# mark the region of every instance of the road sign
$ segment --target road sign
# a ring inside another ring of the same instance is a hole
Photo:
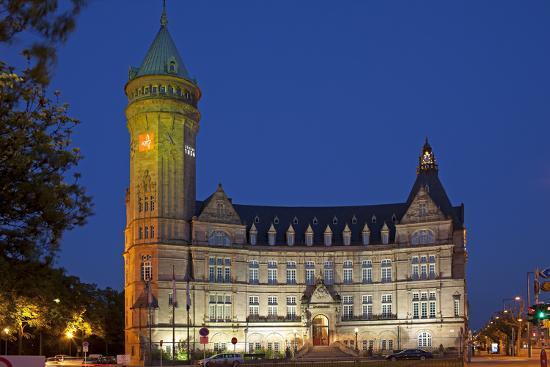
[[[236,337],[234,337],[231,339],[231,343],[234,345],[237,344],[238,341]]]
[[[199,330],[199,334],[204,337],[208,336],[209,334],[209,329],[205,327],[203,327]]]
[[[200,344],[208,344],[208,336],[200,336]]]
[[[86,353],[89,351],[89,342],[85,341],[82,344],[82,350],[85,354]]]
[[[541,284],[541,288],[540,286],[541,291],[550,292],[550,282],[545,282]]]
[[[550,278],[550,268],[546,268],[548,269],[541,270],[539,273],[540,276],[544,278]]]

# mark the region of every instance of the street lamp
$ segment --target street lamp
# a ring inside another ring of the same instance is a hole
[[[69,353],[70,357],[72,355],[71,351],[72,347],[72,339],[74,336],[72,332],[71,331],[67,331],[66,334],[65,334],[69,341]]]
[[[8,355],[8,348],[7,350],[8,343],[8,339],[9,331],[10,331],[8,327],[7,327],[3,329],[3,333],[4,332],[6,336],[5,339],[5,355]]]
[[[354,329],[355,335],[355,350],[358,351],[358,333],[359,329],[357,327]]]
[[[295,329],[293,330],[294,334],[294,356],[296,356],[297,350],[297,330]]]

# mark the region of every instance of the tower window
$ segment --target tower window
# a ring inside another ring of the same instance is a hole
[[[166,87],[164,86],[160,86],[160,92],[161,94],[165,94],[166,92]]]
[[[371,223],[376,223],[377,221],[377,219],[375,215],[373,215],[371,221],[373,222]]]
[[[313,219],[313,224],[316,225],[318,224],[318,220],[315,216]]]
[[[168,89],[169,94],[172,95],[174,94],[174,88],[171,86],[169,86]]]
[[[149,227],[147,226],[145,226],[144,235],[145,239],[148,239],[149,235]]]
[[[357,219],[355,215],[352,217],[352,224],[357,224]]]
[[[176,91],[177,96],[181,96],[180,97],[182,96],[182,92],[180,88],[177,88]]]
[[[257,215],[254,219],[255,224],[256,223],[259,223],[260,221],[260,219]]]
[[[150,281],[152,277],[152,264],[151,259],[152,259],[151,255],[143,255],[141,258],[142,262],[141,263],[141,276],[142,280],[146,281]]]
[[[151,226],[150,229],[150,237],[153,238],[154,238],[154,226]]]
[[[155,205],[154,196],[150,196],[150,210],[153,211],[154,211]]]
[[[298,223],[298,218],[296,217],[294,217],[293,222],[294,225],[297,225]]]
[[[334,216],[332,222],[335,226],[338,222],[338,220],[336,216]]]
[[[152,94],[157,94],[157,88],[158,87],[154,86],[152,88]]]
[[[185,153],[189,156],[191,157],[195,157],[195,149],[192,147],[188,145],[185,145]]]
[[[275,224],[279,224],[279,218],[276,216],[274,219],[273,223]]]
[[[176,72],[176,62],[174,61],[170,61],[169,66],[169,72],[174,73]]]

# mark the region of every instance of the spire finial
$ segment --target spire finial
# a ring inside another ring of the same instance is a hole
[[[166,27],[168,22],[167,20],[166,9],[166,0],[163,0],[163,9],[160,21],[162,27]]]
[[[423,146],[421,155],[419,158],[419,165],[417,168],[417,173],[431,171],[437,172],[438,168],[433,150],[428,141],[428,138],[426,137],[424,146]]]

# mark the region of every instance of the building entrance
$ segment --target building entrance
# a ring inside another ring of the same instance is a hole
[[[314,317],[312,324],[313,326],[312,334],[313,336],[313,346],[329,346],[329,325],[328,318],[322,315],[318,315]]]

